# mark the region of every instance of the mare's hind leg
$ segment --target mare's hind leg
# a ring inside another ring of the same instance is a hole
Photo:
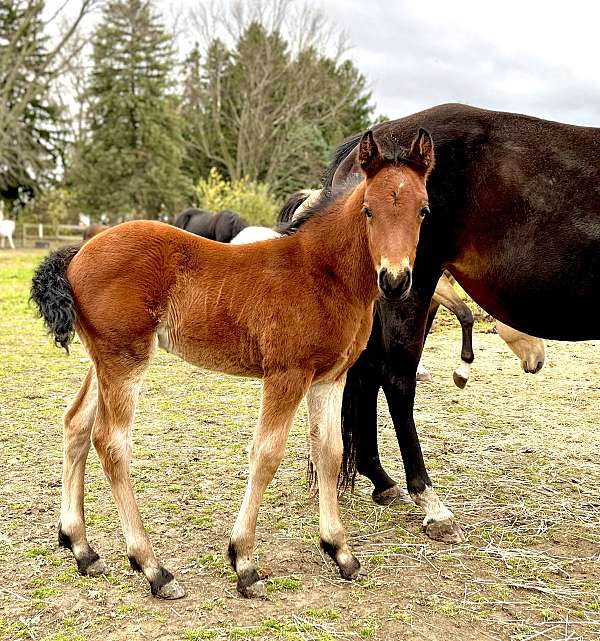
[[[358,576],[361,564],[351,552],[346,539],[346,534],[340,518],[338,501],[337,484],[341,466],[343,449],[341,430],[341,409],[345,380],[345,376],[335,382],[319,383],[312,385],[307,395],[307,400],[310,430],[310,439],[311,459],[316,469],[319,489],[320,539],[322,548],[337,564],[342,578],[350,580]]]
[[[168,599],[184,597],[185,592],[170,572],[157,561],[142,522],[130,477],[131,432],[137,398],[143,375],[149,361],[151,348],[136,356],[130,351],[127,363],[117,357],[109,357],[97,363],[98,387],[98,408],[92,434],[92,441],[101,461],[105,473],[109,481],[119,514],[126,542],[127,552],[132,568],[144,573],[150,584],[152,595]]]
[[[89,370],[79,392],[64,417],[64,444],[61,512],[58,530],[59,544],[71,550],[77,562],[78,569],[81,574],[92,576],[106,573],[106,566],[89,544],[86,536],[84,516],[84,476],[86,462],[91,443],[90,436],[96,413],[97,401],[97,386],[94,365]]]
[[[237,591],[245,597],[266,597],[266,588],[257,571],[253,558],[257,517],[263,494],[278,468],[283,457],[285,446],[295,413],[310,383],[311,374],[299,371],[295,373],[289,372],[268,376],[264,379],[260,415],[254,434],[249,454],[250,469],[248,482],[242,505],[231,534],[228,551],[229,560],[238,577]]]

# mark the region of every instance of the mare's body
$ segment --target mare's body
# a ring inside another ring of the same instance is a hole
[[[474,300],[497,319],[529,335],[562,340],[582,340],[600,338],[600,325],[588,305],[600,297],[600,129],[562,124],[516,114],[489,111],[461,105],[442,105],[399,120],[383,123],[374,129],[374,137],[382,149],[407,139],[417,122],[429,128],[436,141],[436,166],[428,185],[432,213],[423,225],[409,297],[401,303],[384,300],[378,301],[373,332],[366,350],[349,373],[344,398],[343,420],[346,446],[345,455],[346,473],[351,476],[356,466],[374,483],[374,498],[393,496],[397,486],[382,468],[378,456],[376,414],[377,390],[384,388],[404,462],[408,491],[426,511],[424,526],[429,536],[448,541],[463,540],[458,527],[451,517],[442,524],[427,498],[434,495],[421,453],[413,417],[415,374],[422,348],[430,301],[441,273],[446,268]],[[354,137],[339,148],[326,178],[326,188],[353,184],[356,174]]]

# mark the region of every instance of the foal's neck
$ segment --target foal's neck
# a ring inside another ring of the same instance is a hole
[[[378,294],[376,274],[368,243],[366,222],[362,209],[364,194],[364,185],[360,185],[346,197],[338,199],[325,211],[306,223],[306,228],[299,236],[306,251],[310,253],[316,267],[322,271],[325,277],[335,279],[337,286],[341,286],[348,294],[364,305],[370,305]]]

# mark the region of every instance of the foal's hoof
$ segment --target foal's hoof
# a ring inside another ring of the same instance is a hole
[[[95,577],[103,575],[107,575],[109,573],[108,568],[105,562],[100,558],[92,563],[85,569],[84,574],[90,577]]]
[[[452,518],[442,520],[429,522],[423,525],[423,528],[427,536],[434,540],[449,544],[457,544],[466,542],[466,537],[458,523]]]
[[[412,503],[412,500],[408,492],[397,484],[385,490],[378,492],[375,489],[372,494],[372,498],[375,503],[385,506],[395,503]]]
[[[454,371],[453,374],[453,380],[456,386],[460,389],[464,389],[468,381],[468,378],[466,378],[456,371]]]
[[[433,377],[431,373],[427,371],[423,371],[425,372],[417,372],[416,379],[419,382],[433,383]]]
[[[247,586],[242,586],[238,584],[237,589],[240,594],[245,598],[250,598],[267,599],[267,594],[266,585],[263,580],[259,580]]]
[[[338,564],[339,569],[341,578],[349,581],[354,580],[360,577],[361,573],[361,566],[359,561],[352,554],[351,557],[347,562]]]
[[[158,589],[155,595],[156,597],[168,600],[173,600],[183,598],[186,594],[185,589],[179,584],[177,580],[173,578],[173,579]]]

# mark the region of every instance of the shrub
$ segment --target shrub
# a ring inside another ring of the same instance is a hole
[[[224,179],[214,166],[210,171],[208,177],[200,179],[195,189],[199,207],[210,211],[231,210],[244,218],[252,225],[273,226],[280,205],[267,184],[259,182],[250,181],[247,177],[230,182]]]

